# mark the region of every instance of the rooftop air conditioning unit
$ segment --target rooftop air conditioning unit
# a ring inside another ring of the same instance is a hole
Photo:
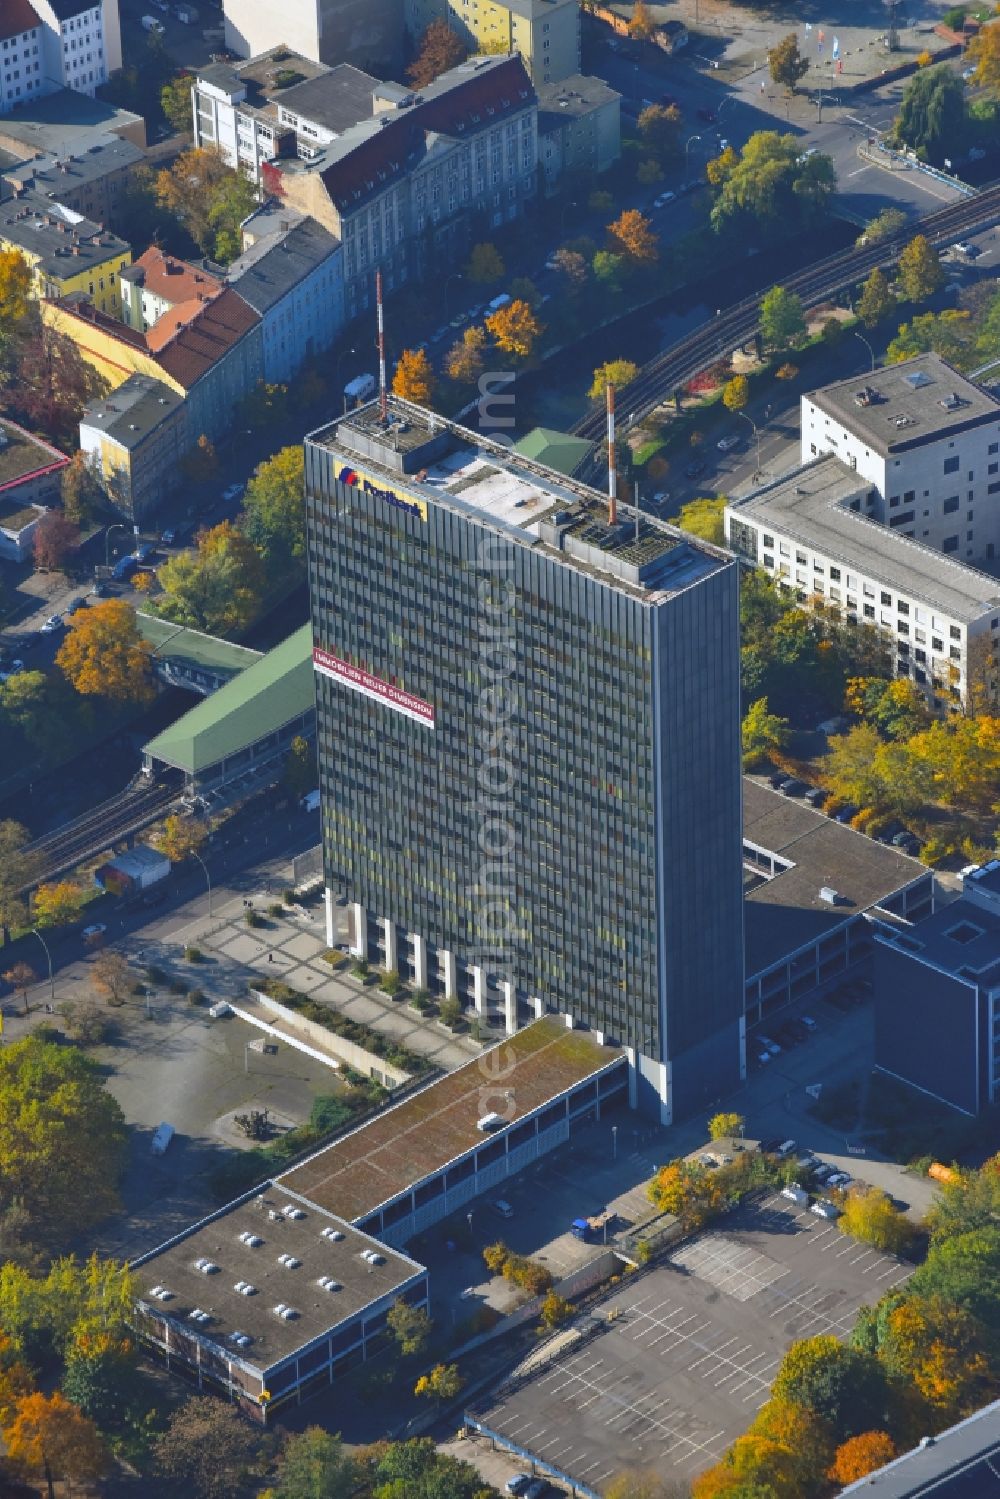
[[[321,1229],[321,1236],[332,1242],[339,1242],[343,1240],[345,1236],[341,1231],[328,1226]]]
[[[253,1248],[260,1247],[264,1242],[262,1238],[251,1231],[244,1231],[239,1236],[239,1241],[248,1246]]]
[[[505,1122],[502,1116],[495,1112],[490,1112],[479,1118],[477,1122],[477,1130],[483,1133],[488,1133],[502,1126]]]
[[[270,1220],[277,1222],[283,1221],[284,1215],[279,1211],[273,1209],[269,1209],[268,1214]]]
[[[316,1282],[323,1290],[330,1292],[335,1292],[341,1289],[340,1283],[328,1276],[321,1276]]]
[[[205,1257],[201,1257],[196,1262],[196,1268],[202,1273],[207,1275],[215,1273],[219,1270],[219,1266],[209,1259]]]
[[[286,1205],[282,1210],[286,1217],[295,1220],[305,1219],[306,1214],[302,1209],[296,1206],[290,1205]]]
[[[840,897],[838,891],[831,887],[825,886],[820,888],[819,894],[819,898],[826,903],[835,906],[839,903]]]

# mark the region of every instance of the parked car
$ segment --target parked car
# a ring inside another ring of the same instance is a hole
[[[161,542],[167,545],[173,545],[176,540],[176,532],[174,528],[168,527],[161,532]]]
[[[788,778],[779,788],[782,795],[790,797],[798,797],[803,795],[809,788],[805,782],[795,778]]]
[[[52,634],[56,633],[64,627],[64,620],[62,615],[58,614],[54,614],[49,616],[41,627],[41,634]]]
[[[835,1170],[832,1174],[827,1177],[827,1186],[839,1188],[843,1188],[849,1185],[853,1179],[850,1173]]]
[[[909,843],[917,841],[914,834],[904,828],[903,830],[893,835],[891,841],[893,846],[901,848],[906,846]]]
[[[808,1033],[815,1034],[819,1028],[816,1021],[810,1015],[803,1015],[799,1018],[799,1022]]]
[[[450,320],[449,326],[453,329],[461,329],[469,320],[469,315],[464,312],[460,312]]]
[[[97,580],[94,584],[91,590],[91,596],[99,598],[104,598],[109,597],[111,591],[107,582],[103,580]]]
[[[516,1496],[523,1496],[531,1482],[531,1478],[529,1474],[519,1473],[508,1479],[505,1485],[505,1493]]]
[[[87,607],[85,596],[81,595],[73,599],[67,607],[66,612],[69,615],[75,614],[78,611]]]
[[[786,772],[778,771],[771,774],[768,778],[768,784],[774,789],[779,789],[788,781],[793,778]]]
[[[739,434],[732,433],[718,440],[717,447],[721,452],[729,452],[738,445],[741,439]]]
[[[805,793],[805,800],[811,805],[818,808],[828,797],[829,793],[825,788],[819,787],[810,787]]]
[[[760,1141],[759,1146],[760,1153],[767,1154],[772,1154],[777,1152],[782,1142],[778,1137],[768,1137]]]
[[[822,1185],[828,1182],[830,1176],[835,1174],[835,1169],[830,1164],[821,1162],[814,1169],[812,1174],[815,1182]]]
[[[834,820],[842,824],[850,823],[860,809],[853,804],[847,803],[838,810],[834,815]]]
[[[780,1055],[782,1050],[781,1046],[771,1038],[764,1035],[758,1034],[756,1038],[756,1044],[760,1047],[766,1050],[773,1056]]]
[[[839,1208],[831,1202],[821,1199],[813,1203],[810,1210],[815,1215],[828,1220],[833,1220],[841,1216],[841,1212]]]
[[[704,460],[696,459],[688,464],[685,470],[685,476],[691,479],[696,479],[700,477],[706,472],[707,466]]]
[[[107,930],[106,924],[102,923],[93,923],[86,926],[82,929],[81,935],[84,941],[88,943],[92,943],[106,934]]]
[[[244,485],[239,482],[228,485],[223,492],[221,497],[224,502],[228,503],[241,497],[244,492]]]
[[[676,192],[668,190],[659,195],[655,200],[653,205],[655,209],[660,209],[676,199]]]

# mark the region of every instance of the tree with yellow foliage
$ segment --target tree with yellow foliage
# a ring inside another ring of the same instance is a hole
[[[982,26],[977,34],[970,42],[967,49],[967,56],[976,66],[976,72],[972,81],[975,86],[996,90],[1000,89],[1000,22],[995,21],[991,24]]]
[[[452,346],[446,357],[445,368],[448,378],[460,384],[473,384],[478,380],[484,369],[484,352],[486,345],[486,334],[480,326],[474,325],[465,329],[461,339]]]
[[[120,702],[149,702],[156,696],[151,671],[151,651],[139,632],[134,609],[122,600],[108,599],[68,617],[68,633],[56,656],[56,665],[80,695],[101,697]]]
[[[543,330],[542,326],[527,302],[515,299],[486,318],[486,327],[498,347],[504,352],[523,359],[530,357]]]
[[[913,1228],[905,1214],[896,1208],[890,1197],[882,1189],[856,1184],[851,1186],[845,1197],[842,1214],[837,1222],[839,1231],[884,1251],[896,1254],[901,1253],[913,1238]]]
[[[645,0],[635,0],[631,17],[629,23],[629,35],[633,38],[639,40],[649,40],[655,32],[655,24]]]
[[[393,394],[416,404],[426,406],[430,404],[434,387],[434,374],[426,351],[421,349],[416,350],[404,349],[397,364],[393,378],[392,386]]]
[[[158,614],[176,622],[216,634],[228,635],[245,630],[260,608],[265,588],[265,571],[261,556],[249,538],[237,525],[227,521],[197,534],[197,553],[179,552],[159,569],[159,581],[164,594],[157,601]]]
[[[607,228],[609,249],[637,267],[652,267],[659,260],[659,238],[652,229],[650,220],[637,209],[626,209]]]
[[[660,1168],[647,1189],[647,1195],[658,1209],[678,1217],[687,1229],[699,1227],[723,1205],[723,1195],[714,1173],[699,1165],[677,1159]]]
[[[979,1324],[966,1310],[939,1297],[901,1299],[881,1320],[882,1334],[877,1352],[893,1380],[909,1384],[938,1412],[944,1424],[950,1424],[996,1397],[997,1379],[991,1370]]]
[[[593,399],[604,399],[609,384],[618,390],[627,385],[639,375],[639,367],[633,361],[623,358],[608,361],[594,370],[593,379],[587,394]]]
[[[192,817],[176,815],[166,817],[157,842],[160,850],[172,863],[178,863],[200,851],[209,831],[208,826]]]
[[[747,404],[750,392],[749,380],[744,375],[735,375],[724,385],[722,393],[722,400],[725,407],[732,412],[741,411]]]
[[[95,1426],[57,1390],[50,1396],[34,1393],[23,1396],[16,1403],[13,1418],[4,1433],[8,1461],[27,1476],[44,1476],[49,1499],[55,1496],[54,1480],[63,1479],[71,1483],[96,1481],[107,1471],[107,1455]]]
[[[31,300],[32,286],[32,272],[21,252],[13,250],[0,250],[0,371],[7,372],[21,341],[31,325],[33,309]]]
[[[727,180],[739,163],[739,155],[732,146],[727,146],[718,157],[710,159],[706,166],[706,174],[709,184],[714,187],[719,187]]]
[[[414,1394],[434,1399],[438,1403],[455,1399],[461,1390],[463,1381],[456,1364],[446,1365],[438,1364],[427,1374],[418,1379],[414,1388]]]
[[[865,1477],[892,1460],[896,1455],[896,1448],[888,1434],[882,1431],[869,1431],[849,1439],[838,1448],[834,1460],[827,1473],[828,1478],[840,1487],[845,1487]]]
[[[41,884],[34,893],[32,908],[34,922],[38,927],[47,928],[67,924],[79,916],[84,901],[84,892],[80,886],[70,880]]]
[[[787,1400],[772,1398],[761,1407],[747,1433],[763,1437],[789,1451],[793,1456],[802,1485],[806,1487],[811,1476],[826,1470],[834,1455],[834,1444],[831,1431],[825,1422],[805,1407]]]

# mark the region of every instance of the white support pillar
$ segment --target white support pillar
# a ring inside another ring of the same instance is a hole
[[[327,947],[331,949],[335,946],[336,933],[335,928],[335,901],[333,892],[330,887],[326,887],[324,895],[325,929]]]
[[[632,1047],[626,1047],[626,1053],[628,1064],[628,1089],[629,1107],[633,1110],[637,1108],[638,1099],[637,1072],[637,1063],[638,1059],[636,1050]]]
[[[528,1000],[529,1006],[533,1008],[536,1018],[541,1018],[544,1012],[543,1000],[537,997],[531,996]]]
[[[501,980],[500,987],[504,1002],[505,1031],[507,1036],[511,1036],[517,1031],[517,1009],[514,984],[512,980]]]
[[[457,998],[457,962],[454,954],[446,950],[439,950],[439,956],[441,960],[444,984],[445,998]]]
[[[573,1015],[567,1014],[563,1017],[567,1029],[574,1029],[574,1020]]]
[[[487,977],[483,968],[474,965],[473,972],[475,1009],[478,1016],[483,1019],[487,1019],[488,1009],[487,996],[488,990]]]
[[[422,935],[412,934],[412,949],[415,987],[426,991],[428,987],[428,976],[427,945],[426,940]]]
[[[605,1045],[605,1033],[595,1030],[594,1035],[596,1043],[600,1046]]]
[[[367,923],[367,910],[359,903],[352,903],[350,907],[352,930],[351,952],[355,956],[366,960],[368,956]]]
[[[398,938],[396,926],[393,920],[387,917],[383,919],[385,954],[384,966],[387,971],[398,971]]]

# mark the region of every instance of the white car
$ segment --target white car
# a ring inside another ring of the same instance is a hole
[[[54,614],[46,619],[44,623],[41,627],[41,634],[50,634],[55,633],[63,627],[64,621],[62,615],[58,614]]]
[[[728,452],[737,446],[741,437],[737,434],[730,434],[720,439],[717,443],[717,448],[723,452]]]
[[[758,1034],[756,1038],[756,1043],[758,1047],[767,1051],[771,1056],[776,1056],[781,1054],[782,1048],[777,1042],[766,1036]]]
[[[230,502],[241,497],[244,491],[244,487],[242,483],[235,483],[228,486],[222,493],[222,500],[225,502]]]
[[[952,246],[953,250],[965,256],[969,256],[974,253],[973,248],[969,242],[957,242]]]
[[[102,923],[93,923],[83,928],[81,935],[87,943],[93,942],[104,935],[107,931],[107,926]]]
[[[659,209],[665,206],[669,203],[675,200],[676,196],[675,192],[668,190],[659,195],[655,200],[653,205],[655,209]]]
[[[818,1030],[818,1025],[812,1017],[803,1014],[800,1019],[803,1026],[813,1034]]]
[[[19,659],[14,659],[8,665],[0,669],[0,683],[4,683],[12,677],[24,672],[25,668],[24,662]]]

